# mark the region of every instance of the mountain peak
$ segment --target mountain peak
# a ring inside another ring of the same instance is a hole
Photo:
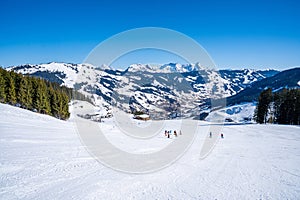
[[[200,63],[192,64],[186,64],[174,63],[170,63],[161,65],[157,65],[143,64],[140,63],[136,64],[131,64],[127,69],[128,72],[149,71],[147,72],[158,73],[173,73],[177,72],[178,73],[182,73],[196,71],[202,70],[203,68]]]
[[[131,64],[127,69],[128,72],[132,72],[145,71],[149,71],[153,72],[157,69],[155,67],[148,64],[143,64],[140,63],[136,64]]]
[[[203,68],[200,63],[190,64],[171,63],[163,65],[159,68],[165,72],[175,72],[182,73],[195,71],[199,71],[203,69]]]

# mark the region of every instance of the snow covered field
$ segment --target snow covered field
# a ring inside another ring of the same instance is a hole
[[[204,160],[199,159],[201,146],[208,133],[209,122],[199,122],[199,127],[196,139],[191,147],[178,161],[166,168],[157,172],[139,175],[118,172],[104,166],[90,156],[81,142],[76,132],[72,121],[62,121],[46,116],[6,105],[0,103],[0,199],[300,199],[300,127],[277,125],[228,125],[223,127],[224,139],[220,139],[211,154]],[[165,145],[170,141],[161,134],[151,140],[151,144],[134,144],[114,128],[111,120],[106,120],[102,126],[107,132],[107,137],[118,146],[134,152],[147,152],[152,151]],[[166,127],[174,127],[179,121],[166,121]]]

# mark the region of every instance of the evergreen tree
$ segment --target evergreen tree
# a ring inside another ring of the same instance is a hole
[[[33,100],[32,98],[32,105],[33,109],[35,109],[38,111],[36,112],[41,112],[42,103],[40,102],[42,102],[41,98],[41,94],[38,80],[37,78],[31,78],[31,80],[32,88],[31,88]]]
[[[21,79],[16,79],[17,83],[18,81],[17,88],[18,86],[17,95],[17,99],[18,103],[20,103],[23,108],[28,108],[27,96],[28,94],[27,92],[28,86],[27,78],[26,80],[23,76]]]
[[[51,84],[49,86],[49,93],[50,103],[51,111],[51,115],[57,118],[58,118],[59,114],[58,116],[59,110],[59,104],[57,96],[58,91],[54,90]]]
[[[0,102],[7,103],[14,105],[18,103],[24,108],[29,109],[33,109],[38,112],[50,115],[62,119],[66,119],[70,116],[68,104],[71,98],[78,98],[85,99],[91,101],[80,93],[69,88],[61,86],[57,83],[51,83],[47,81],[42,79],[29,76],[25,76],[21,74],[18,74],[12,71],[9,72],[1,68],[0,69]]]
[[[260,95],[258,104],[255,111],[255,118],[258,123],[264,123],[269,122],[274,123],[285,124],[300,125],[300,89],[283,89],[281,92],[273,93],[273,100],[271,96],[272,95],[271,90],[267,91],[263,91]],[[272,106],[271,113],[268,112],[270,107]],[[272,115],[268,120],[267,115]]]
[[[24,108],[31,109],[33,108],[32,97],[32,83],[30,77],[24,77],[26,81],[25,82],[27,83],[25,83],[27,87],[26,86],[25,93],[25,97]]]
[[[61,112],[62,116],[62,119],[66,119],[69,118],[70,114],[68,108],[69,98],[66,93],[62,93],[62,114]]]
[[[21,74],[14,73],[13,76],[15,85],[16,101],[18,103],[20,103],[20,98],[22,97],[20,97],[21,81],[23,78]]]
[[[41,88],[39,88],[41,104],[41,112],[44,114],[50,114],[51,112],[50,104],[50,100],[48,95],[48,91],[45,81],[41,79],[39,79],[39,87]]]
[[[293,120],[293,124],[298,125],[300,125],[300,90],[298,89],[299,90],[295,90],[295,99],[294,97],[295,107]]]
[[[6,86],[5,80],[6,72],[4,69],[0,68],[0,102],[5,102],[6,96],[5,88]]]
[[[6,77],[6,85],[5,89],[6,95],[6,102],[10,104],[15,105],[17,100],[16,97],[15,85],[14,78],[14,74],[13,72],[9,72]]]
[[[280,112],[280,108],[284,100],[285,96],[287,92],[287,89],[284,89],[280,92],[278,92],[273,95],[274,97],[274,110],[275,110],[274,112],[275,122],[279,123],[278,122],[278,121],[280,118],[282,113]]]
[[[289,90],[284,97],[284,100],[280,108],[281,117],[278,123],[295,125],[299,124],[299,115],[300,115],[299,111],[300,107],[299,93],[300,90],[294,89],[290,90]]]
[[[266,123],[267,121],[268,112],[270,107],[270,104],[272,100],[272,91],[269,87],[268,89],[263,91],[260,95],[258,100],[258,104],[255,113],[255,118],[258,123]]]

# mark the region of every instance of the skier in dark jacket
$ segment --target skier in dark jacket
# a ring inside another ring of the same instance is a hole
[[[222,132],[221,134],[221,138],[224,138],[224,136]]]

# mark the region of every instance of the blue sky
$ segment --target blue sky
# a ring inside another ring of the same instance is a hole
[[[20,1],[0,1],[0,65],[4,67],[14,65],[29,63],[36,64],[54,61],[79,63],[83,61],[91,50],[102,41],[120,32],[130,29],[142,27],[162,27],[172,29],[184,33],[199,42],[209,53],[219,68],[268,68],[283,69],[300,65],[300,22],[299,1],[280,1],[214,1],[160,1],[156,0],[148,1],[136,0],[118,1],[110,0],[92,1],[88,0],[80,1],[33,1],[28,0]],[[173,57],[159,59],[154,54],[152,63],[172,61]],[[151,58],[146,60],[151,63]],[[129,64],[124,61],[124,65]]]

